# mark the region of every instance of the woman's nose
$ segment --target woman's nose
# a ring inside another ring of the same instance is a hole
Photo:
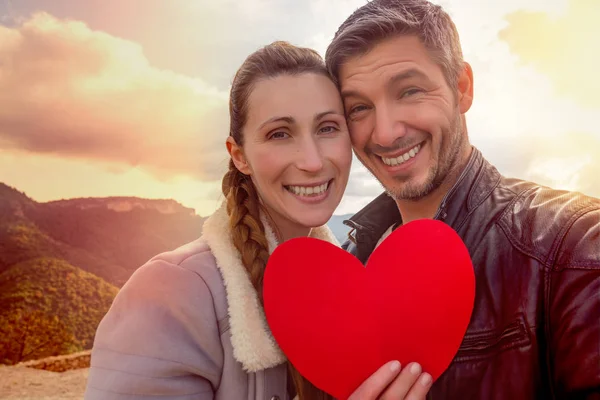
[[[304,141],[302,146],[298,150],[298,152],[296,164],[299,169],[309,172],[316,172],[320,171],[323,167],[323,158],[320,150],[317,144],[313,138]]]

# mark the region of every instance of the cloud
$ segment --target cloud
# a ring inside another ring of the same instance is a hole
[[[519,58],[522,64],[531,65],[537,70],[551,78],[557,94],[574,99],[586,107],[600,107],[600,80],[596,77],[600,67],[600,48],[597,39],[600,35],[600,28],[597,23],[600,18],[600,6],[597,0],[570,0],[568,7],[562,15],[551,15],[546,13],[526,11],[516,11],[505,17],[510,25],[499,33],[499,37],[508,43],[511,49]]]
[[[520,154],[518,161],[520,174],[526,178],[555,188],[580,191],[600,198],[600,181],[595,177],[600,169],[600,130],[597,123],[597,116],[600,111],[600,100],[596,95],[600,90],[600,81],[596,78],[600,65],[600,53],[596,38],[600,35],[600,28],[594,23],[600,16],[600,8],[594,0],[570,0],[559,9],[549,12],[519,10],[506,14],[507,25],[499,31],[498,37],[507,44],[514,60],[511,69],[525,85],[520,91],[521,98],[515,101],[514,116],[518,115],[519,126],[515,126],[507,136],[514,136],[514,143],[520,143],[517,150]],[[498,91],[510,93],[509,86],[514,82],[507,82]]]
[[[568,190],[579,191],[600,198],[600,184],[597,178],[600,170],[600,135],[596,134],[577,132],[572,132],[565,136],[569,140],[561,140],[559,147],[550,140],[543,141],[539,140],[532,148],[530,159],[526,174],[534,181],[540,181],[550,186]]]
[[[375,178],[360,162],[353,154],[353,161],[350,176],[346,190],[345,195],[361,197],[360,196],[374,197],[380,194],[384,190],[381,184]]]
[[[82,22],[57,19],[46,13],[38,13],[16,28],[0,27],[0,145],[6,149],[85,159],[93,159],[144,168],[163,180],[176,175],[186,175],[205,180],[220,179],[226,166],[224,142],[228,129],[227,94],[212,87],[201,80],[154,68],[148,62],[139,45],[90,29]]]
[[[228,127],[227,90],[234,72],[249,53],[276,39],[316,48],[322,55],[341,22],[366,0],[284,0],[278,1],[260,0],[211,2],[188,0],[173,2],[151,2],[144,6],[145,14],[135,21],[141,2],[102,2],[102,12],[89,9],[96,3],[74,5],[62,0],[43,6],[57,14],[59,8],[101,30],[91,30],[83,23],[59,19],[43,14],[11,23],[11,29],[0,26],[0,147],[65,157],[101,160],[98,165],[149,171],[163,180],[177,174],[191,174],[193,180],[218,180],[225,169],[227,156],[223,144]],[[502,2],[475,0],[435,0],[448,10],[458,26],[466,59],[472,64],[475,76],[475,103],[467,115],[470,139],[503,174],[531,180],[554,187],[579,190],[600,196],[600,183],[592,172],[600,170],[598,111],[594,75],[598,67],[594,49],[599,28],[585,21],[599,14],[596,0],[507,0]],[[383,190],[361,163],[355,159],[347,191],[337,212],[355,212]],[[161,25],[165,20],[177,23]]]

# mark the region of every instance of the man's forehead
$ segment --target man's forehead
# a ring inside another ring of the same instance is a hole
[[[428,74],[418,63],[408,61],[404,62],[398,62],[382,63],[372,70],[358,71],[353,74],[346,75],[343,80],[340,80],[340,91],[343,98],[353,96],[357,96],[365,91],[368,91],[377,87],[390,87],[407,82],[428,82],[431,80]]]
[[[346,75],[350,75],[362,69],[367,69],[381,63],[391,62],[395,60],[398,61],[405,59],[419,59],[429,58],[428,51],[417,36],[411,35],[396,36],[380,41],[376,43],[366,51],[347,58],[340,66],[339,72],[340,77]]]
[[[402,78],[426,78],[431,72],[431,68],[438,68],[425,47],[416,36],[399,36],[378,43],[366,53],[350,57],[340,66],[338,76],[339,85],[341,90],[350,89],[354,86],[382,79],[386,81]]]

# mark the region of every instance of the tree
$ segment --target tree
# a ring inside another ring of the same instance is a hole
[[[12,314],[8,321],[3,321],[0,327],[0,335],[3,339],[0,343],[0,361],[5,364],[10,364],[64,354],[82,350],[81,344],[76,338],[73,332],[55,315],[50,315],[42,311],[29,309],[30,310],[20,310]]]

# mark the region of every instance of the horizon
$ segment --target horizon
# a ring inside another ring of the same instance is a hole
[[[46,204],[55,202],[66,201],[89,200],[123,199],[131,199],[147,201],[156,201],[158,202],[163,201],[170,202],[172,201],[184,208],[193,210],[195,214],[200,217],[208,217],[212,214],[199,214],[197,210],[191,207],[188,207],[175,199],[171,198],[148,198],[137,196],[110,196],[95,197],[91,196],[85,197],[80,197],[64,198],[42,201],[37,200],[18,188],[5,183],[5,182],[0,181],[0,185],[5,185],[10,189],[18,192],[38,204]],[[354,213],[347,213],[343,214],[333,214],[332,217],[335,216],[339,217],[344,216],[351,215]]]
[[[208,217],[212,214],[200,214],[197,210],[192,207],[188,207],[175,199],[171,198],[151,198],[136,196],[105,196],[97,197],[93,196],[64,198],[40,201],[30,196],[26,192],[4,182],[0,181],[0,185],[4,185],[10,189],[20,193],[29,199],[39,204],[44,204],[53,203],[61,201],[91,200],[123,199],[131,199],[147,201],[172,201],[184,208],[189,209],[194,211],[194,214],[200,217]],[[343,217],[342,216],[352,215],[354,213],[336,214],[335,213],[331,216]]]

